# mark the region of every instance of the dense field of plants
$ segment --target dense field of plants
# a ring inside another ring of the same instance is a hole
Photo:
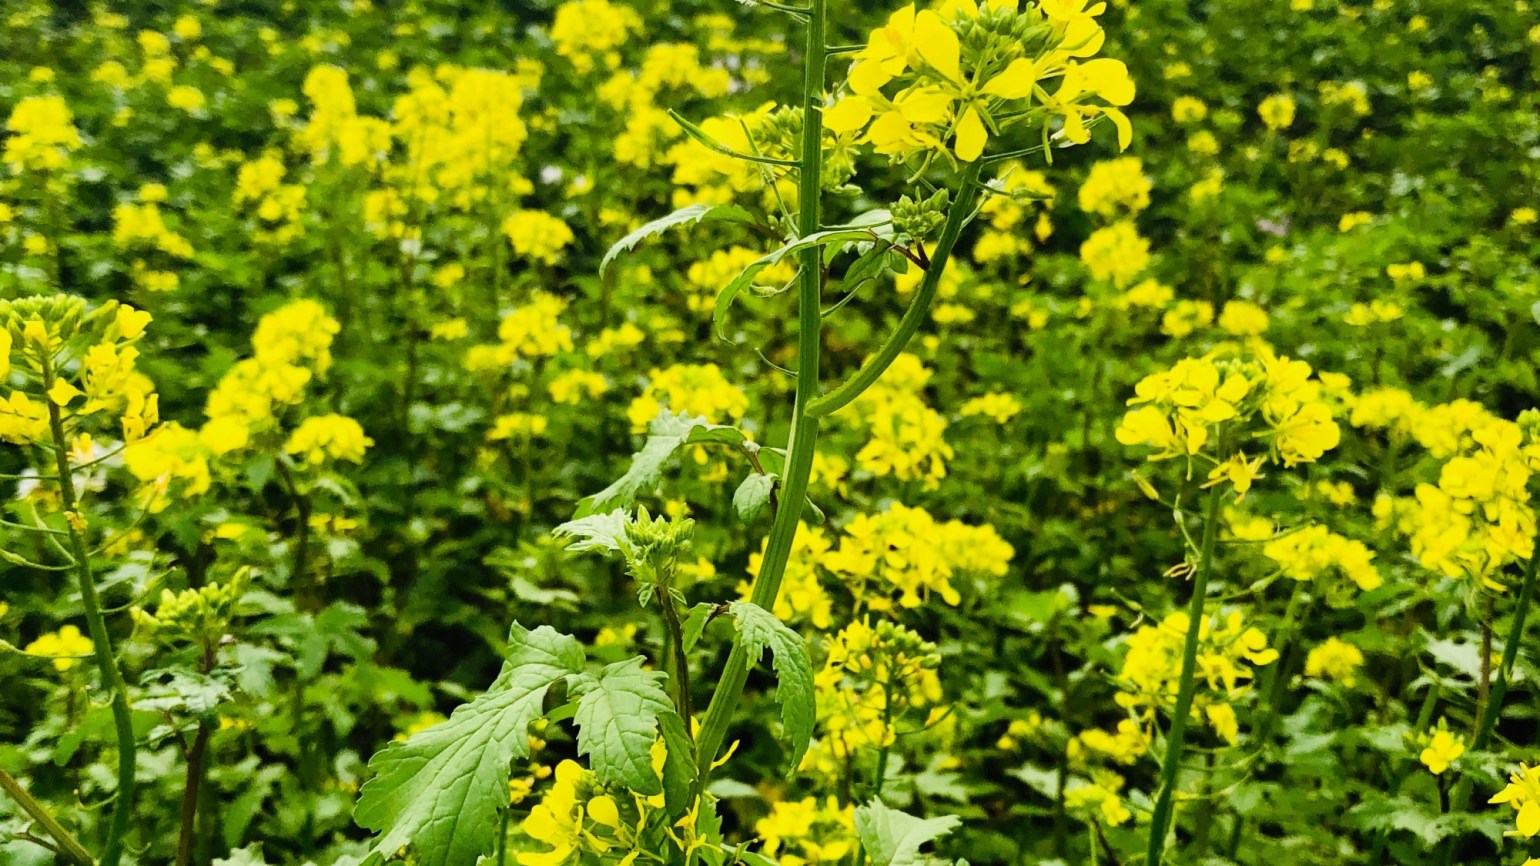
[[[1529,0],[954,0],[906,6],[815,0],[159,0],[7,0],[0,30],[0,864],[506,866],[939,866],[943,864],[1492,864],[1540,866],[1540,660],[1531,475],[1540,469],[1540,9]]]

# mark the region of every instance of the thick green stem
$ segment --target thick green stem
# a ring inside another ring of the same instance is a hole
[[[798,298],[797,374],[786,463],[779,493],[779,503],[750,600],[764,609],[773,609],[798,528],[815,451],[819,422],[807,409],[818,395],[821,330],[822,261],[819,249],[815,246],[802,253]],[[818,232],[821,221],[822,103],[826,59],[825,36],[826,0],[810,0],[804,62],[803,117],[798,191],[799,231],[804,236]],[[696,795],[703,791],[746,683],[751,660],[742,645],[735,642],[707,710],[697,742],[700,768],[694,789]]]
[[[1157,866],[1162,862],[1174,806],[1174,801],[1187,723],[1194,697],[1196,664],[1218,523],[1217,514],[1222,488],[1217,485],[1210,490],[1206,507],[1199,562],[1194,580],[1189,611],[1189,626],[1185,641],[1178,693],[1168,734],[1159,793],[1153,810],[1149,833],[1146,866]]]
[[[135,779],[136,746],[126,683],[114,653],[98,596],[82,529],[69,461],[69,447],[59,406],[48,400],[49,422],[60,487],[61,503],[66,514],[73,560],[94,654],[103,684],[110,695],[118,749],[118,784],[108,836],[99,862],[104,866],[117,866],[122,856],[132,814]],[[43,383],[45,393],[54,386],[54,374],[51,364],[44,364]]]
[[[849,380],[809,404],[808,412],[816,418],[832,414],[850,403],[871,387],[894,361],[927,318],[944,270],[962,230],[970,217],[982,164],[976,160],[965,168],[932,257],[913,299],[901,318],[897,327],[876,353],[865,362]]]
[[[59,853],[80,866],[91,866],[96,862],[87,850],[39,803],[4,769],[0,769],[0,791],[4,791],[12,799],[57,843]]]

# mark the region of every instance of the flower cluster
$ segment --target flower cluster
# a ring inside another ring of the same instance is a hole
[[[1238,722],[1233,703],[1247,694],[1256,668],[1271,664],[1279,658],[1277,650],[1269,648],[1265,633],[1247,625],[1240,611],[1206,617],[1200,625],[1196,681],[1198,685],[1191,710],[1194,721],[1204,721],[1223,740],[1234,745],[1238,734]],[[1175,704],[1179,687],[1185,640],[1191,621],[1185,612],[1170,613],[1159,625],[1142,626],[1127,638],[1128,651],[1117,679],[1121,692],[1116,698],[1119,705],[1131,711],[1146,725],[1153,725],[1157,712],[1170,713]]]
[[[1243,444],[1259,437],[1269,442],[1271,457],[1286,466],[1312,462],[1339,443],[1340,435],[1325,382],[1312,376],[1310,365],[1263,351],[1257,358],[1212,356],[1184,359],[1169,369],[1141,379],[1128,405],[1139,407],[1128,412],[1115,432],[1119,443],[1154,447],[1150,461],[1182,457],[1190,463],[1196,458],[1210,463],[1209,484],[1230,482],[1240,496],[1245,494],[1259,475],[1266,455],[1248,458]]]
[[[893,593],[898,595],[897,604],[904,608],[920,607],[934,592],[946,604],[956,606],[962,599],[952,579],[967,573],[1004,576],[1015,551],[989,525],[972,526],[958,521],[939,521],[924,509],[894,504],[880,514],[860,514],[841,530],[838,547],[822,557],[821,565],[846,581],[859,603],[879,612],[893,609]]]
[[[874,30],[849,71],[847,94],[825,112],[825,125],[839,135],[859,134],[879,152],[902,160],[914,155],[948,155],[969,163],[981,157],[991,135],[1001,135],[1015,125],[1043,127],[1054,116],[1062,118],[1062,135],[1073,143],[1088,141],[1087,121],[1107,117],[1117,129],[1120,146],[1126,148],[1131,139],[1131,125],[1118,107],[1131,103],[1135,88],[1122,61],[1094,58],[1105,40],[1095,16],[1105,10],[1104,2],[1088,6],[1086,0],[1042,0],[1019,9],[1017,0],[989,0],[981,7],[972,0],[954,0],[936,9],[920,9],[911,4],[893,13],[883,27]]]

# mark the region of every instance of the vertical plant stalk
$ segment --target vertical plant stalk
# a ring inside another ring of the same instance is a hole
[[[1471,745],[1472,751],[1483,751],[1488,747],[1495,731],[1517,659],[1535,590],[1537,565],[1540,561],[1540,531],[1537,531],[1535,548],[1527,565],[1495,679],[1490,685],[1490,692],[1481,708]],[[1464,811],[1472,790],[1473,782],[1469,775],[1464,775],[1454,787],[1447,810]],[[1445,845],[1442,860],[1444,864],[1453,863],[1458,840],[1452,836]]]
[[[752,587],[751,602],[772,611],[800,522],[819,429],[818,417],[809,412],[809,405],[818,397],[821,332],[822,263],[820,248],[813,246],[801,254],[798,305],[797,375],[783,484],[759,574]],[[802,130],[798,194],[798,231],[803,237],[818,232],[821,224],[822,102],[827,51],[825,43],[826,0],[809,0],[802,100]],[[704,790],[747,679],[751,659],[741,643],[735,642],[706,712],[698,739],[699,771],[692,793],[697,797]]]
[[[682,623],[671,588],[663,586],[659,599],[668,633],[668,663],[670,671],[670,685],[676,710],[688,727],[694,715],[688,659],[688,654],[685,647]]]
[[[131,717],[126,683],[113,650],[98,595],[80,520],[69,459],[69,447],[59,406],[47,398],[50,429],[60,489],[61,503],[65,512],[72,557],[94,654],[103,684],[110,694],[118,751],[118,783],[108,836],[100,860],[101,866],[119,866],[132,816],[135,781],[136,744]],[[52,361],[45,358],[42,371],[44,393],[51,390],[55,382]]]
[[[1167,746],[1162,768],[1159,793],[1153,810],[1149,832],[1146,866],[1158,866],[1162,862],[1174,807],[1174,800],[1188,718],[1194,698],[1197,655],[1204,615],[1207,587],[1212,569],[1213,551],[1217,534],[1217,516],[1221,487],[1217,485],[1210,490],[1205,510],[1205,519],[1198,566],[1193,585],[1189,613],[1189,626],[1183,650],[1183,660],[1176,703],[1167,737]]]
[[[200,719],[193,743],[186,756],[186,765],[184,788],[180,816],[178,844],[175,866],[191,866],[196,840],[196,819],[205,774],[209,741],[214,727],[205,719]],[[205,643],[199,672],[206,675],[214,669],[216,660],[213,645]]]
[[[65,828],[4,769],[0,769],[0,790],[4,792],[57,843],[59,853],[80,866],[92,866],[96,861],[69,831]]]

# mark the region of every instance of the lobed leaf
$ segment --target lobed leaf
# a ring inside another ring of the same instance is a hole
[[[694,204],[681,208],[665,216],[649,222],[626,235],[610,247],[601,261],[599,268],[600,276],[604,275],[613,261],[623,252],[634,249],[637,244],[650,237],[658,235],[670,228],[708,221],[731,221],[754,224],[755,220],[753,214],[741,207],[729,204],[717,205]]]
[[[810,655],[803,639],[771,612],[750,602],[737,601],[730,604],[729,610],[737,626],[738,639],[756,661],[767,648],[772,652],[773,667],[778,679],[776,699],[781,709],[783,725],[792,752],[790,764],[793,770],[799,765],[810,742],[816,717],[813,678]]]
[[[575,719],[579,728],[578,753],[589,757],[590,767],[602,783],[618,783],[637,793],[649,796],[662,792],[662,785],[651,764],[651,749],[657,737],[661,717],[674,713],[673,705],[660,683],[668,678],[662,672],[643,670],[643,657],[638,657],[606,666],[598,676],[583,674],[573,679],[571,693],[579,699]]]
[[[931,819],[922,819],[888,807],[879,799],[873,799],[869,804],[856,810],[855,821],[858,838],[873,866],[929,866],[936,860],[919,852],[921,847],[947,834],[961,824],[960,819],[954,815]]]
[[[506,661],[498,677],[484,694],[456,709],[447,721],[386,747],[368,762],[374,776],[363,788],[353,817],[360,826],[380,833],[372,853],[386,858],[410,844],[422,866],[458,866],[473,863],[491,847],[501,811],[508,806],[507,786],[511,761],[528,755],[528,726],[540,717],[549,687],[583,670],[584,654],[580,643],[546,626],[528,632],[515,622],[511,630]]]

